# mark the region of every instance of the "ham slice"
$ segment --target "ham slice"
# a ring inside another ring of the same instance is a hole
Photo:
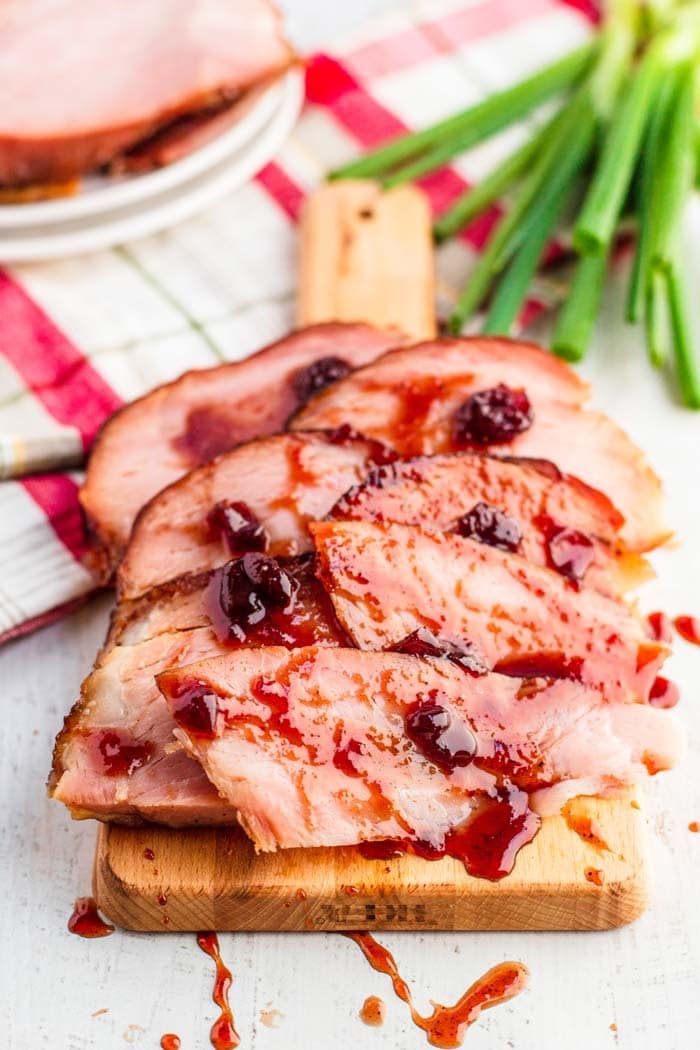
[[[268,536],[267,551],[276,557],[300,554],[313,546],[305,524],[326,514],[338,496],[364,477],[373,449],[362,439],[336,444],[331,435],[295,433],[249,442],[188,473],[154,497],[138,515],[116,579],[119,598],[134,598],[172,578],[211,569],[231,559],[232,553],[228,542],[211,523],[211,511],[220,502],[244,503]]]
[[[3,104],[0,116],[0,184],[60,181],[98,168],[178,117],[235,98],[259,81],[282,72],[295,58],[283,37],[278,12],[268,0],[155,0],[126,4],[82,3],[78,0],[5,0],[0,17],[0,81],[3,85]]]
[[[323,588],[313,575],[309,557],[284,563],[297,588],[294,601],[287,610],[274,610],[260,622],[246,627],[243,639],[233,636],[219,601],[224,569],[168,584],[138,601],[122,603],[115,612],[108,639],[56,741],[50,788],[53,797],[67,805],[75,816],[89,816],[130,823],[146,820],[174,826],[232,823],[234,811],[218,797],[200,767],[173,739],[174,724],[153,677],[162,670],[250,645],[337,645],[347,643]]]
[[[429,529],[450,531],[469,530],[469,522],[459,523],[476,505],[485,504],[504,513],[511,519],[520,535],[517,552],[527,560],[539,565],[550,565],[552,557],[549,539],[554,529],[576,530],[591,544],[590,562],[582,573],[582,582],[608,594],[617,594],[629,583],[631,555],[618,556],[616,546],[623,519],[606,497],[570,476],[561,474],[552,462],[520,460],[512,461],[467,452],[394,462],[372,468],[366,480],[352,488],[339,499],[329,514],[330,519],[391,522],[424,526]]]
[[[559,468],[606,494],[625,518],[620,537],[630,550],[648,550],[669,536],[663,521],[661,485],[638,448],[607,416],[582,409],[588,390],[568,366],[539,348],[508,339],[439,340],[386,354],[377,362],[360,370],[316,396],[294,417],[294,429],[335,428],[347,423],[368,436],[381,440],[405,457],[454,451],[459,446],[455,433],[456,413],[471,395],[504,384],[514,390],[524,390],[532,406],[532,424],[509,440],[487,445],[486,450],[491,454],[537,458],[554,458]]]
[[[403,342],[397,333],[380,332],[365,325],[320,324],[296,332],[244,360],[197,371],[191,371],[124,407],[107,421],[93,448],[80,498],[96,543],[95,570],[105,580],[109,578],[122,553],[138,511],[159,491],[195,467],[252,438],[267,436],[283,428],[286,418],[299,406],[299,373],[322,358],[334,357],[352,368],[372,360],[387,349]]]
[[[340,622],[359,649],[388,650],[422,627],[450,643],[475,645],[489,666],[519,675],[570,676],[583,682],[610,700],[646,700],[657,673],[668,652],[666,645],[648,640],[640,622],[624,604],[588,589],[576,590],[556,572],[529,563],[518,556],[457,535],[433,533],[405,525],[352,522],[328,522],[309,525],[319,557],[318,572],[331,597]]]
[[[599,695],[569,681],[541,683],[538,692],[520,697],[521,682],[495,673],[473,678],[448,660],[341,649],[302,648],[292,652],[271,646],[207,660],[159,675],[158,684],[179,727],[176,735],[205,768],[210,779],[233,807],[258,849],[347,845],[369,840],[396,839],[434,857],[444,851],[460,856],[471,870],[497,878],[508,872],[518,847],[533,836],[539,826],[528,797],[532,794],[546,811],[546,792],[555,784],[559,803],[565,798],[567,782],[609,793],[638,780],[650,766],[667,768],[677,759],[681,741],[672,715],[643,705],[603,705]],[[508,812],[499,843],[479,836],[478,820],[484,809],[494,820],[494,809]],[[437,737],[414,715],[431,716],[441,718]],[[490,867],[485,866],[491,848],[499,850]]]

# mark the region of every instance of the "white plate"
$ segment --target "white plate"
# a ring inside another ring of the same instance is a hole
[[[221,196],[239,187],[257,173],[276,153],[294,126],[303,102],[303,77],[297,72],[285,78],[283,91],[277,108],[268,122],[249,144],[201,174],[146,201],[111,210],[105,214],[47,226],[41,231],[32,226],[15,229],[9,233],[0,233],[0,263],[32,261],[74,255],[106,248],[155,233],[188,218]]]
[[[190,154],[160,169],[139,175],[112,176],[108,175],[92,175],[83,180],[80,192],[74,196],[25,204],[0,204],[0,230],[41,226],[59,222],[69,222],[85,216],[95,215],[157,196],[205,172],[227,157],[240,150],[255,137],[278,110],[291,87],[299,78],[298,70],[292,70],[265,88],[256,89],[252,98],[241,101],[241,116],[234,125]]]

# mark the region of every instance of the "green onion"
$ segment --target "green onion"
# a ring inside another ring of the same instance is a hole
[[[479,183],[468,189],[434,225],[433,230],[436,241],[440,243],[457,233],[494,203],[526,170],[534,159],[542,150],[548,138],[556,127],[559,117],[558,113],[549,122]]]
[[[661,368],[668,360],[670,319],[668,309],[666,280],[663,271],[656,269],[651,272],[645,287],[644,319],[645,325],[645,333],[650,360],[654,367]]]
[[[677,77],[672,75],[658,87],[653,103],[653,112],[642,154],[640,166],[637,197],[638,223],[637,243],[626,308],[626,319],[633,323],[640,319],[646,299],[646,292],[654,249],[654,237],[652,233],[653,213],[655,208],[663,207],[663,202],[656,200],[655,185],[659,179],[659,168],[665,161],[662,143],[677,85]]]
[[[700,408],[700,366],[692,345],[691,328],[686,297],[680,279],[677,267],[673,265],[665,270],[673,349],[676,362],[679,387],[684,403],[689,407],[696,409]]]
[[[590,65],[596,50],[596,42],[590,42],[523,81],[431,127],[409,135],[399,137],[383,147],[330,173],[329,178],[372,177],[383,177],[401,163],[414,158],[424,151],[459,136],[464,150],[522,118],[543,102],[569,88],[578,81]]]
[[[572,362],[580,361],[584,357],[589,344],[599,305],[607,266],[607,253],[601,251],[579,259],[567,298],[559,313],[552,338],[552,350],[556,355]]]
[[[661,39],[648,50],[613,116],[603,144],[601,157],[573,232],[573,244],[581,254],[608,249],[630,184],[658,83],[664,74],[665,39]]]
[[[588,157],[595,130],[596,120],[588,90],[582,87],[565,109],[555,132],[549,139],[520,190],[510,210],[501,220],[476,264],[449,320],[450,331],[457,334],[485,297],[493,280],[507,263],[529,232],[528,224],[538,220],[536,208],[528,215],[535,201],[549,194],[555,194],[562,185],[568,185]]]
[[[626,307],[628,321],[643,318],[650,360],[658,368],[673,355],[680,392],[686,404],[700,409],[700,359],[694,356],[686,290],[682,285],[679,246],[682,217],[694,184],[700,186],[700,0],[607,0],[605,21],[597,40],[505,91],[431,127],[399,139],[330,176],[375,176],[387,187],[418,179],[520,118],[555,94],[569,92],[552,117],[476,186],[464,193],[433,225],[437,243],[455,235],[512,189],[511,204],[499,219],[458,300],[448,325],[454,334],[491,297],[483,328],[486,333],[508,333],[517,317],[548,240],[574,197],[584,197],[573,231],[573,249],[578,255],[567,297],[559,313],[553,335],[553,352],[573,362],[584,357],[599,309],[613,238],[636,224],[637,244]],[[578,186],[590,160],[593,170],[582,195]]]
[[[571,196],[571,184],[564,183],[543,197],[531,214],[531,231],[522,243],[499,282],[482,329],[485,334],[509,334],[527,296],[527,291],[543,252],[555,226]]]

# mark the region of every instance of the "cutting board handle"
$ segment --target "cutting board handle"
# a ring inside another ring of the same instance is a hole
[[[414,341],[430,339],[436,335],[434,261],[430,207],[426,196],[414,186],[402,186],[384,191],[377,183],[367,180],[348,180],[325,184],[308,197],[302,212],[300,228],[300,276],[297,320],[300,325],[329,321],[367,322],[381,328],[398,328]]]

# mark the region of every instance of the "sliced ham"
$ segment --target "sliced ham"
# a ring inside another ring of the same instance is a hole
[[[559,802],[565,797],[567,780],[608,794],[638,780],[650,766],[667,768],[677,759],[681,744],[678,731],[670,713],[640,705],[628,705],[622,718],[616,717],[624,705],[602,704],[598,694],[570,681],[542,683],[535,695],[520,696],[522,682],[499,675],[470,676],[448,660],[341,649],[302,648],[292,652],[273,647],[239,652],[161,674],[157,681],[179,726],[176,735],[205,768],[210,779],[233,807],[258,849],[346,845],[376,839],[399,839],[434,855],[458,850],[467,865],[483,865],[489,840],[470,850],[470,826],[484,807],[507,807],[511,818],[504,838],[520,846],[538,830],[527,796],[533,793],[544,810],[547,790],[557,784]],[[415,714],[431,714],[439,717],[440,734],[424,733]],[[492,878],[506,873],[506,864],[492,872]]]
[[[172,825],[232,823],[232,808],[223,804],[196,762],[173,739],[174,724],[153,679],[162,670],[246,645],[339,645],[347,641],[324,591],[314,576],[309,558],[284,563],[298,588],[294,600],[286,610],[274,610],[259,623],[247,625],[241,639],[232,634],[220,603],[223,569],[169,585],[138,601],[120,604],[114,615],[109,638],[56,742],[51,787],[52,796],[67,805],[76,816],[90,816],[123,822],[151,821]]]
[[[300,330],[244,360],[187,373],[175,381],[159,387],[120,410],[104,426],[93,449],[80,499],[97,546],[96,569],[103,578],[109,578],[121,555],[138,511],[159,491],[199,465],[251,438],[264,437],[281,429],[288,416],[299,406],[300,374],[316,361],[332,357],[352,368],[367,363],[403,340],[397,333],[380,332],[365,325],[321,324]]]
[[[232,557],[231,543],[211,521],[212,510],[224,501],[245,505],[268,537],[265,549],[276,557],[300,554],[312,547],[306,524],[325,515],[339,495],[363,478],[374,449],[363,440],[351,440],[338,444],[320,434],[295,433],[249,442],[192,471],[156,495],[139,513],[116,578],[119,598],[133,598],[175,577],[214,568]]]
[[[173,633],[162,633],[138,645],[116,647],[103,657],[102,664],[84,681],[79,698],[56,741],[50,787],[51,795],[69,808],[75,818],[92,817],[124,823],[138,823],[144,820],[175,826],[195,824],[231,824],[235,819],[234,808],[222,800],[197,762],[173,742],[173,720],[155,685],[154,674],[168,666],[182,665],[226,650],[209,627]]]
[[[441,340],[391,352],[314,397],[293,419],[294,429],[333,428],[346,424],[389,445],[404,457],[453,451],[460,446],[454,430],[459,410],[472,395],[504,384],[513,390],[524,390],[532,409],[532,423],[509,440],[492,443],[478,450],[500,455],[553,459],[559,468],[606,494],[625,518],[620,537],[631,550],[646,550],[663,541],[669,535],[662,516],[661,484],[638,448],[607,416],[582,409],[588,390],[568,366],[537,347],[509,340],[476,338],[456,340]]]
[[[460,521],[483,503],[507,515],[513,524],[515,537],[520,536],[516,552],[537,565],[551,565],[552,556],[549,539],[556,528],[583,533],[583,544],[591,543],[590,564],[582,571],[582,581],[604,593],[617,594],[628,582],[630,557],[617,558],[616,546],[623,519],[606,497],[570,476],[561,474],[552,462],[520,460],[512,461],[466,452],[400,461],[373,467],[366,479],[343,495],[330,512],[330,519],[388,522],[421,525],[431,529],[468,532],[475,527],[470,520]]]
[[[625,605],[589,589],[577,590],[556,572],[529,563],[518,556],[453,534],[433,533],[405,525],[352,522],[328,522],[309,525],[319,558],[318,571],[331,597],[340,622],[358,647],[368,650],[390,649],[422,627],[450,643],[475,645],[489,667],[519,675],[569,675],[600,691],[610,700],[646,700],[657,673],[668,651],[666,645],[648,640],[640,622]]]
[[[83,3],[78,0],[5,0],[0,13],[0,81],[3,86],[3,104],[0,116],[0,183],[14,184],[63,180],[98,168],[176,118],[237,96],[253,85],[286,69],[295,58],[282,34],[279,14],[268,0],[153,0],[125,4]]]

